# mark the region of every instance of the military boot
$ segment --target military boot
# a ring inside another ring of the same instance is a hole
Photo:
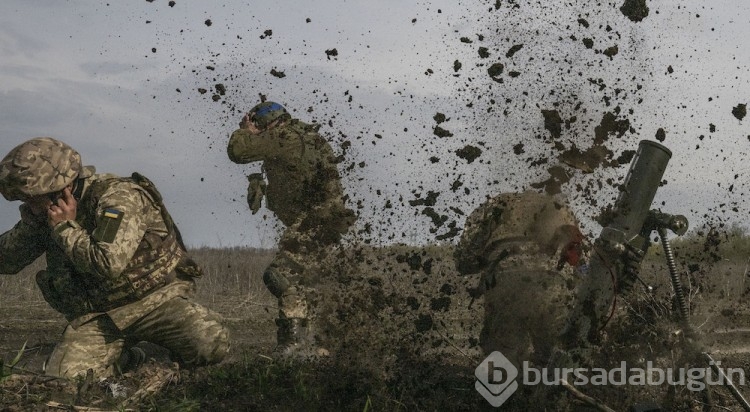
[[[304,318],[281,318],[276,320],[277,330],[277,345],[274,350],[274,353],[281,357],[306,358],[311,358],[323,356],[328,356],[328,351],[317,346],[314,341],[308,319]]]
[[[117,364],[117,367],[121,373],[134,371],[147,362],[148,356],[142,348],[135,346],[133,346],[123,351]]]

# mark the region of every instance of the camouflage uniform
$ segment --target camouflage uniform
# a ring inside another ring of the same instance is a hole
[[[498,350],[517,365],[534,357],[547,357],[563,325],[569,308],[573,302],[574,290],[577,279],[576,273],[585,263],[583,237],[578,228],[578,222],[570,210],[557,198],[544,194],[525,192],[501,194],[490,199],[474,211],[467,219],[464,232],[455,252],[456,263],[460,274],[481,273],[480,285],[473,293],[474,298],[484,294],[485,316],[479,343],[486,354]]]
[[[125,345],[147,341],[166,347],[183,365],[201,365],[220,361],[227,353],[229,347],[227,331],[218,315],[192,301],[195,288],[194,277],[200,275],[198,266],[188,257],[178,231],[165,209],[160,196],[149,180],[135,173],[131,179],[107,174],[94,174],[94,168],[89,166],[78,171],[73,195],[77,200],[76,218],[58,223],[54,228],[25,211],[26,204],[21,205],[22,219],[12,229],[0,235],[0,273],[16,273],[46,252],[47,269],[37,274],[37,281],[47,301],[70,322],[47,362],[46,371],[49,375],[69,377],[85,373],[90,368],[99,376],[111,375]],[[4,159],[0,168],[0,190],[10,199],[18,198],[13,192],[15,173],[7,173],[14,156],[20,160],[35,158],[55,162],[33,153],[38,139],[34,139],[22,149],[32,153],[20,153],[15,149]]]
[[[279,319],[306,319],[310,315],[307,300],[313,278],[319,274],[317,265],[355,221],[354,211],[347,209],[334,154],[329,144],[317,132],[318,128],[295,119],[291,119],[279,126],[254,134],[244,129],[238,129],[232,134],[228,144],[228,157],[235,163],[263,162],[263,167],[268,183],[267,188],[258,182],[258,175],[251,175],[248,201],[255,212],[259,206],[258,195],[265,194],[268,209],[274,212],[286,227],[279,241],[279,252],[264,273],[264,281],[269,289],[279,300]]]

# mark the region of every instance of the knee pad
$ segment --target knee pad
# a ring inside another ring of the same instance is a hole
[[[263,278],[264,283],[268,289],[272,294],[278,298],[282,296],[285,291],[290,288],[290,282],[287,277],[280,273],[278,267],[271,266],[264,271]]]
[[[204,346],[200,352],[199,357],[201,359],[201,363],[206,364],[213,364],[221,362],[226,357],[230,350],[229,333],[227,328],[222,325],[218,324],[216,326],[216,331],[213,339]]]

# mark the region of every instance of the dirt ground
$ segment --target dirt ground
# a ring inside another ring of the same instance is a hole
[[[450,246],[420,249],[404,247],[373,249],[357,257],[348,256],[359,265],[320,287],[319,316],[326,318],[317,334],[320,341],[330,348],[333,356],[309,364],[277,364],[271,359],[275,338],[275,300],[264,290],[258,274],[237,269],[250,266],[243,250],[205,253],[209,275],[199,283],[199,301],[222,314],[232,334],[233,347],[229,359],[218,366],[177,373],[166,364],[101,384],[97,390],[81,396],[82,382],[63,383],[35,377],[66,324],[64,320],[44,303],[33,288],[31,272],[0,285],[12,292],[0,302],[0,353],[7,366],[25,344],[25,350],[12,375],[0,385],[0,411],[51,410],[73,410],[71,405],[117,411],[113,388],[124,387],[128,396],[142,396],[128,407],[137,410],[300,410],[357,410],[496,410],[475,391],[474,370],[484,357],[478,344],[483,312],[482,298],[473,302],[467,291],[478,279],[458,276],[452,265]],[[649,360],[660,366],[700,365],[702,360],[681,358],[683,337],[669,301],[668,274],[657,258],[644,266],[644,280],[654,286],[655,294],[645,300],[643,293],[621,298],[618,311],[607,329],[606,343],[591,356],[594,366],[608,368],[628,359],[628,366],[642,366]],[[694,273],[687,281],[693,322],[705,347],[724,368],[750,368],[750,347],[746,343],[750,330],[745,326],[750,318],[743,279],[744,263],[723,261]],[[616,410],[627,410],[635,404],[659,403],[666,410],[707,410],[709,402],[724,410],[742,410],[727,388],[713,386],[710,392],[692,392],[681,386],[646,388],[584,385],[576,388]],[[536,388],[523,386],[499,410],[594,410],[558,387],[540,396]],[[136,391],[156,374],[176,373],[166,386],[144,396]],[[260,271],[272,254],[253,255],[254,271]],[[750,399],[750,389],[740,385],[741,394]]]
[[[134,403],[139,410],[173,410],[163,406],[183,397],[198,397],[197,405],[175,407],[174,410],[214,410],[218,401],[221,410],[250,410],[272,406],[272,410],[297,410],[299,405],[296,400],[262,399],[269,396],[264,388],[244,388],[253,378],[248,379],[218,396],[213,392],[206,393],[205,381],[219,379],[248,368],[259,368],[254,373],[268,373],[268,368],[279,367],[280,379],[291,387],[297,384],[285,380],[303,372],[312,382],[326,380],[322,387],[357,386],[346,390],[351,399],[337,391],[319,396],[311,410],[327,410],[332,403],[338,404],[334,409],[361,409],[369,399],[378,397],[400,409],[410,402],[418,402],[427,408],[447,401],[462,405],[468,395],[473,401],[467,407],[473,410],[484,407],[484,400],[473,393],[473,368],[482,360],[477,341],[481,301],[469,306],[470,299],[464,290],[476,280],[458,277],[453,270],[449,250],[396,247],[369,252],[367,257],[348,257],[368,270],[339,272],[340,276],[321,281],[319,291],[317,339],[334,353],[330,358],[303,365],[274,364],[276,302],[261,282],[262,269],[273,255],[269,252],[209,251],[196,254],[208,271],[206,278],[199,280],[197,300],[221,314],[230,330],[232,347],[229,357],[219,366],[180,372],[180,382]],[[0,302],[0,354],[8,366],[23,347],[23,356],[12,370],[13,374],[0,385],[0,411],[35,410],[54,410],[51,403],[103,408],[117,406],[123,399],[113,399],[112,385],[124,385],[132,396],[151,377],[138,374],[104,382],[111,387],[83,397],[79,395],[81,382],[62,383],[37,376],[65,326],[65,320],[45,303],[33,284],[35,266],[14,277],[5,277],[2,285],[15,292]],[[413,388],[400,401],[380,392],[394,387]],[[431,386],[448,387],[448,393],[433,394]],[[451,393],[461,393],[459,401]]]

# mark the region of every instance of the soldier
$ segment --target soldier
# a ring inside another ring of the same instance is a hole
[[[277,320],[277,352],[284,353],[304,352],[312,348],[310,324],[311,311],[308,300],[314,276],[320,276],[320,262],[355,221],[355,213],[346,207],[335,155],[327,141],[318,134],[319,125],[311,125],[292,118],[281,104],[267,101],[256,105],[243,118],[238,129],[231,135],[228,145],[228,156],[233,162],[242,164],[260,161],[268,184],[263,181],[263,174],[249,175],[248,202],[254,215],[259,209],[261,200],[265,194],[268,209],[273,211],[286,228],[279,241],[279,251],[264,273],[263,279],[270,292],[278,298],[279,316]]]
[[[90,368],[99,377],[109,376],[119,368],[135,365],[133,355],[144,352],[124,349],[129,344],[146,341],[166,347],[177,361],[188,367],[220,362],[229,350],[228,334],[218,315],[194,302],[195,278],[201,274],[200,269],[188,256],[179,233],[153,183],[135,172],[130,179],[108,174],[96,174],[93,166],[82,167],[80,155],[67,144],[51,138],[43,137],[29,140],[15,147],[0,163],[0,191],[8,201],[21,200],[21,220],[10,230],[0,235],[0,273],[15,274],[46,252],[47,269],[37,273],[36,280],[47,302],[66,317],[69,324],[45,365],[45,372],[52,376],[69,377],[85,374]]]
[[[533,192],[500,194],[490,199],[475,210],[467,219],[463,234],[455,252],[456,264],[460,274],[481,273],[480,286],[472,291],[472,297],[484,296],[485,315],[479,343],[485,353],[500,351],[518,367],[524,360],[545,362],[553,349],[558,335],[563,329],[568,311],[572,306],[578,277],[577,272],[586,266],[586,248],[577,220],[569,208],[557,197]]]

